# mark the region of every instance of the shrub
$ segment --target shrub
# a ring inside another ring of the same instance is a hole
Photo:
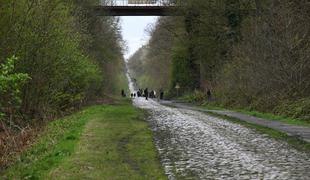
[[[274,111],[276,114],[288,116],[294,118],[296,118],[307,121],[310,121],[310,98],[305,98],[295,101],[288,101],[283,103],[275,108]]]
[[[18,59],[17,57],[13,56],[12,57],[7,59],[0,67],[0,119],[3,119],[5,115],[12,116],[14,115],[14,113],[19,107],[21,103],[21,98],[20,98],[22,86],[30,79],[28,75],[29,74],[21,73],[15,73],[14,70],[15,66],[14,64]]]

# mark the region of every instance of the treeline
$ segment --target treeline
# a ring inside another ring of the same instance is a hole
[[[155,25],[151,26],[147,30],[151,37],[151,38],[148,44],[142,47],[132,56],[130,58],[128,62],[130,72],[134,79],[136,79],[137,85],[141,88],[145,88],[147,87],[158,91],[162,88],[168,90],[170,87],[170,83],[172,60],[172,53],[176,38],[177,37],[173,36],[177,34],[176,29],[182,30],[180,23],[182,23],[182,18],[178,18],[168,17],[170,18],[162,17],[164,18],[159,18]]]
[[[125,82],[124,70],[122,53],[123,45],[120,32],[118,18],[110,17],[97,17],[92,10],[92,6],[99,2],[92,0],[19,0],[0,0],[0,106],[0,115],[1,123],[0,132],[6,126],[17,128],[22,128],[34,119],[39,120],[50,119],[88,103],[120,89]]]
[[[256,110],[275,113],[303,119],[309,119],[310,113],[310,63],[309,54],[310,48],[309,44],[310,34],[310,9],[309,2],[305,0],[291,0],[281,1],[277,0],[265,1],[252,1],[230,0],[216,1],[190,0],[182,10],[184,17],[163,17],[152,31],[152,40],[148,46],[149,52],[145,61],[144,66],[152,68],[154,64],[159,65],[166,73],[162,74],[161,71],[155,70],[154,73],[146,72],[151,82],[163,78],[169,85],[165,84],[171,95],[175,96],[174,88],[178,83],[181,87],[181,91],[185,94],[196,92],[197,100],[206,101],[205,94],[209,88],[212,92],[214,103],[219,105],[236,108],[246,108],[250,110]],[[150,53],[154,49],[158,49],[155,54]],[[133,57],[131,62],[135,62],[137,58]]]

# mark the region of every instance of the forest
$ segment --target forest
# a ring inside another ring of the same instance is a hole
[[[0,179],[231,179],[305,179],[309,178],[310,154],[310,4],[308,0],[142,0],[0,0]],[[145,45],[145,36],[139,41],[139,27],[153,21],[154,17],[130,21],[113,15],[130,16],[152,16],[155,9],[159,16],[155,24],[151,24],[145,29],[150,38]],[[136,43],[141,43],[142,47],[127,60],[127,54]],[[136,97],[135,88],[145,89],[143,97]],[[161,93],[155,100],[153,90]]]
[[[302,0],[241,1],[237,0],[207,1],[203,0],[191,0],[181,10],[184,16],[161,17],[156,25],[147,29],[151,36],[149,43],[134,54],[129,61],[131,72],[137,80],[138,86],[147,87],[158,90],[163,87],[168,94],[168,98],[175,98],[227,108],[242,109],[271,113],[308,121],[310,117],[310,61],[309,57],[310,47],[309,41],[310,37],[310,6],[308,1]],[[182,97],[176,97],[175,87],[177,83],[181,88]],[[213,98],[208,100],[207,93],[210,89]]]
[[[77,0],[0,0],[0,130],[0,167],[4,168],[14,154],[22,150],[29,144],[48,121],[63,116],[79,109],[86,105],[105,102],[120,89],[127,85],[127,80],[124,73],[124,67],[123,54],[124,44],[121,36],[119,18],[113,17],[97,17],[91,8],[98,1],[92,0],[81,1]]]

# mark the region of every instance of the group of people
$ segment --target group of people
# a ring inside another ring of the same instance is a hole
[[[154,99],[157,98],[157,95],[155,90],[153,90],[149,91],[147,87],[146,89],[142,90],[144,89],[139,89],[139,90],[130,94],[131,99],[132,98],[134,98],[139,97],[137,98],[144,97],[147,101],[149,97],[150,98]],[[160,92],[159,99],[163,99],[164,97],[164,92],[161,88]],[[123,89],[121,93],[122,97],[126,97],[125,91]]]
[[[133,98],[139,97],[139,98],[141,97],[145,97],[147,101],[149,97],[150,98],[154,99],[157,98],[157,95],[155,90],[153,90],[149,92],[148,88],[144,89],[143,91],[143,89],[139,89],[139,90],[130,94],[130,97]],[[212,101],[212,94],[210,89],[208,89],[207,92],[207,96],[209,101]],[[160,89],[160,92],[159,99],[164,99],[164,93],[163,89]],[[125,91],[123,89],[121,92],[121,96],[124,97],[126,97]]]

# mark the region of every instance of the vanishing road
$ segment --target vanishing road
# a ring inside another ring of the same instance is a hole
[[[159,102],[152,100],[147,101],[143,98],[137,98],[133,100],[135,106],[147,110],[150,114],[148,120],[152,129],[156,146],[158,150],[161,161],[167,175],[170,180],[179,179],[201,179],[205,180],[210,179],[246,179],[260,179],[295,180],[310,180],[310,154],[298,151],[290,146],[285,142],[276,140],[256,131],[220,118],[217,118],[198,111],[179,108],[174,108],[162,105]],[[129,87],[132,92],[134,91],[134,86],[128,73]]]
[[[153,100],[146,101],[142,98],[136,98],[133,103],[138,107],[148,110],[150,114],[148,120],[153,131],[156,145],[158,149],[161,160],[169,179],[264,179],[297,180],[310,179],[310,155],[299,151],[291,147],[285,142],[278,141],[256,131],[228,121],[223,119],[213,117],[201,112],[164,106]]]

